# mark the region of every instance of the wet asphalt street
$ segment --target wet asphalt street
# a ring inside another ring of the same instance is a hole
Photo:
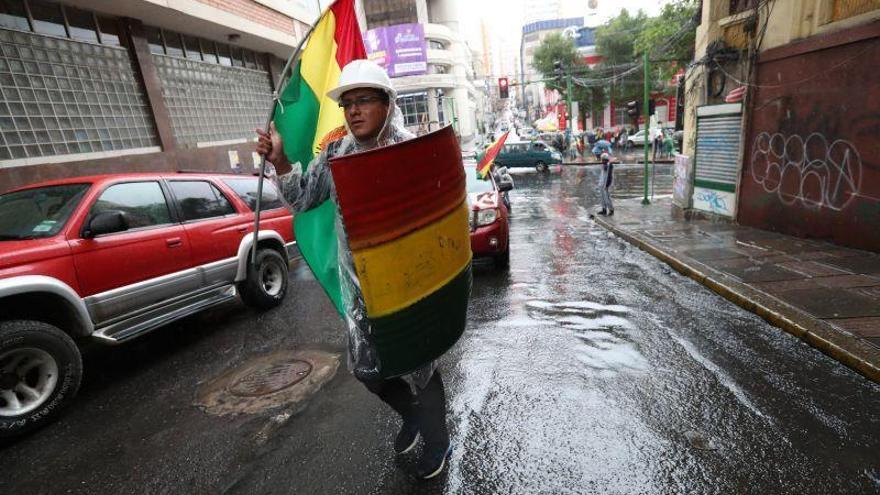
[[[126,346],[94,349],[85,358],[86,375],[80,396],[63,420],[0,450],[0,493],[102,493],[381,494],[414,493],[533,494],[603,493],[616,494],[855,494],[880,492],[880,388],[807,345],[727,301],[593,224],[588,216],[597,202],[597,169],[571,167],[547,176],[529,172],[517,174],[513,200],[511,271],[500,273],[485,265],[476,270],[467,332],[440,364],[449,403],[448,419],[455,448],[448,471],[434,482],[416,483],[406,473],[414,458],[395,459],[390,445],[398,426],[393,414],[345,371],[344,361],[335,376],[309,399],[248,414],[215,416],[196,406],[203,385],[248,360],[280,350],[306,349],[342,353],[343,328],[315,282],[302,269],[294,270],[287,302],[277,310],[260,315],[235,304],[175,324]],[[637,167],[618,168],[616,196],[637,195],[642,177]],[[669,167],[659,168],[655,182],[658,195],[670,189]]]

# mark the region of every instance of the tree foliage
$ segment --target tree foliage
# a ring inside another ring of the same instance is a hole
[[[636,49],[636,41],[638,37],[645,29],[649,19],[643,11],[639,10],[635,15],[631,15],[628,10],[622,9],[619,15],[598,28],[595,36],[597,53],[602,56],[604,60],[600,65],[605,75],[612,77],[628,70],[629,66],[642,62]],[[617,101],[626,101],[642,99],[643,94],[643,83],[641,71],[637,71],[608,85],[609,97]]]
[[[559,62],[579,78],[594,81],[610,81],[588,87],[574,84],[573,99],[581,103],[581,109],[600,109],[610,98],[618,102],[642,99],[644,88],[643,73],[639,69],[611,83],[610,79],[642,63],[642,55],[646,52],[653,61],[649,84],[653,90],[663,90],[677,70],[692,60],[694,51],[695,27],[688,27],[698,8],[699,0],[675,0],[665,5],[658,17],[648,17],[641,9],[634,14],[623,8],[618,15],[596,29],[595,38],[597,54],[603,56],[603,61],[591,70],[577,53],[574,40],[555,33],[546,37],[535,51],[532,65],[545,78],[556,78],[555,61]],[[555,89],[565,96],[565,77],[545,83],[548,88]]]
[[[685,29],[680,35],[676,36],[683,27],[687,26],[697,12],[698,0],[679,0],[664,6],[659,16],[648,19],[644,28],[635,41],[635,49],[637,53],[648,52],[653,58],[662,59],[655,64],[659,69],[659,77],[663,82],[669,81],[672,77],[681,67],[685,67],[693,58],[695,47],[695,37],[696,29]],[[662,51],[657,49],[663,47]]]

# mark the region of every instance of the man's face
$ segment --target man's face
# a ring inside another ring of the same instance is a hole
[[[345,118],[349,128],[354,136],[360,141],[375,139],[385,123],[389,107],[386,95],[383,91],[371,88],[358,88],[343,93],[340,99],[340,104],[343,108]]]

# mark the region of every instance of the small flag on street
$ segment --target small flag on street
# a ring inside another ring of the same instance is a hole
[[[496,157],[502,148],[510,131],[506,132],[488,148],[485,154],[477,167],[478,172],[481,178],[485,178],[490,171]]]

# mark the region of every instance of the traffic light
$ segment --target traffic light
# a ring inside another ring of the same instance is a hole
[[[649,103],[649,115],[654,115],[655,113],[655,101],[653,100],[649,100],[648,105]]]
[[[630,117],[634,119],[638,119],[640,114],[640,106],[639,101],[635,100],[636,101],[631,101],[626,104],[627,109],[627,113]]]
[[[503,77],[498,79],[499,92],[499,96],[501,99],[505,99],[509,98],[509,94],[508,79],[505,77]]]

